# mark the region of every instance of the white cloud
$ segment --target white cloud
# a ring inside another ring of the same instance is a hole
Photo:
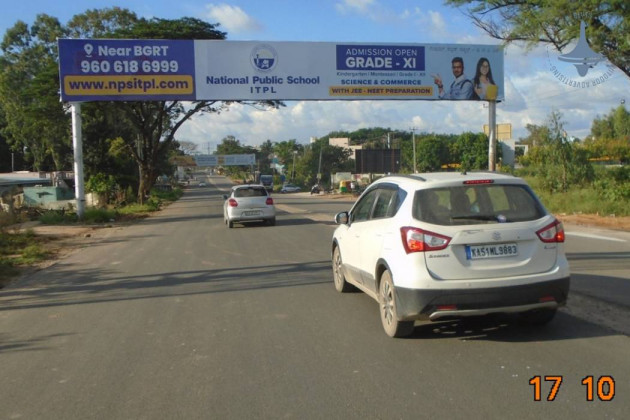
[[[229,112],[197,118],[185,124],[177,139],[194,141],[200,144],[218,144],[226,136],[233,135],[244,144],[258,145],[267,140],[277,142],[294,139],[301,143],[308,143],[310,137],[322,137],[333,131],[354,131],[362,128],[381,127],[409,131],[415,126],[417,133],[426,132],[457,134],[467,131],[479,132],[488,121],[488,108],[479,102],[418,101],[290,101],[285,108],[272,111],[260,111],[248,106],[234,105]],[[514,139],[528,135],[525,126],[529,124],[544,125],[552,109],[563,113],[566,129],[572,135],[582,138],[587,135],[594,118],[609,113],[612,108],[618,106],[625,93],[630,92],[630,83],[619,71],[606,83],[591,89],[581,89],[565,86],[550,72],[551,52],[543,45],[527,51],[523,45],[512,44],[505,49],[505,101],[497,105],[497,123],[512,123]],[[345,16],[360,17],[362,21],[395,23],[421,35],[422,42],[481,44],[500,44],[477,28],[451,22],[456,18],[440,9],[422,11],[419,7],[402,10],[387,9],[377,0],[339,0],[335,5],[337,11]],[[262,27],[238,7],[222,4],[208,6],[209,15],[233,32]]]
[[[370,10],[376,3],[374,0],[344,0],[335,5],[336,9],[341,13],[352,13],[357,12],[363,14],[369,14]]]
[[[211,4],[206,6],[207,11],[206,18],[220,23],[222,27],[226,28],[228,32],[234,33],[255,32],[260,32],[264,26],[255,19],[251,17],[238,6],[232,6],[224,3],[219,5]]]

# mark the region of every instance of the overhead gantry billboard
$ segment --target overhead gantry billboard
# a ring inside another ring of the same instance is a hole
[[[500,101],[505,98],[503,48],[493,45],[288,42],[201,40],[59,39],[61,96],[63,101],[74,102],[108,100],[340,100],[480,100]]]

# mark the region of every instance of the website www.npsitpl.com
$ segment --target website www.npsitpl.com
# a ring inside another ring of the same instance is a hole
[[[116,76],[65,76],[64,81],[65,93],[69,96],[103,96],[144,95],[148,96],[155,95],[188,95],[193,94],[193,78],[189,75],[152,75],[148,76],[138,75],[124,76],[118,75]]]

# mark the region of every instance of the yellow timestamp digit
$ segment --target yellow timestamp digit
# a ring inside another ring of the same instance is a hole
[[[597,382],[597,390],[596,388],[597,396],[600,401],[610,401],[614,398],[615,394],[615,382],[612,376],[605,375],[600,377]],[[586,397],[587,401],[593,401],[594,399],[595,385],[593,376],[587,376],[583,378],[581,383],[586,387]]]
[[[554,382],[554,383],[547,397],[547,401],[554,401],[558,393],[563,380],[563,376],[544,376],[544,381],[549,382]],[[534,386],[534,401],[541,401],[541,395],[542,381],[541,376],[533,376],[529,381],[530,385]]]

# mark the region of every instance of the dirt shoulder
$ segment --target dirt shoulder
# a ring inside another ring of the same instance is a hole
[[[71,253],[78,249],[89,246],[96,241],[110,229],[123,229],[135,221],[133,219],[121,222],[85,225],[87,224],[46,225],[36,221],[21,223],[8,228],[8,232],[21,232],[32,231],[39,239],[39,245],[47,253],[47,258],[37,263],[16,267],[16,275],[0,276],[0,289],[32,273],[46,268],[56,263]]]
[[[630,217],[626,216],[622,217],[605,217],[597,215],[587,214],[568,215],[566,214],[557,214],[556,216],[564,223],[593,227],[597,227],[625,231],[630,231]]]

